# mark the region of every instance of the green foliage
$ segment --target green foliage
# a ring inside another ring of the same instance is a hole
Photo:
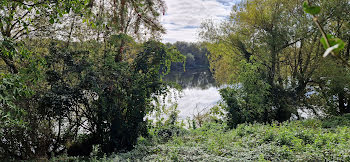
[[[28,27],[33,27],[35,23],[34,20],[38,20],[37,18],[40,16],[44,17],[48,17],[51,24],[56,23],[54,22],[65,14],[69,13],[71,10],[76,13],[83,13],[84,9],[88,9],[89,0],[60,0],[54,1],[44,0],[40,1],[38,0],[20,1],[4,0],[0,2],[0,9],[6,11],[1,16],[0,25],[1,29],[2,27],[1,33],[3,37],[11,37],[12,30],[18,27],[18,25],[28,33],[30,31]],[[31,15],[34,17],[27,17],[27,15]],[[17,38],[16,35],[13,37]],[[8,27],[4,29],[3,27]]]
[[[208,55],[209,53],[207,49],[201,44],[197,43],[177,42],[173,43],[175,44],[168,44],[168,46],[173,46],[182,54],[186,56],[186,60],[184,65],[184,63],[176,63],[172,65],[172,71],[184,71],[184,66],[186,70],[187,69],[206,68],[210,67],[209,66]]]
[[[194,130],[190,130],[185,134],[172,138],[166,142],[153,140],[154,143],[150,145],[144,145],[144,143],[140,143],[131,151],[124,153],[119,153],[100,160],[105,161],[117,160],[118,161],[172,161],[176,160],[181,161],[346,161],[350,160],[348,144],[350,144],[349,126],[341,126],[330,128],[322,128],[322,120],[311,119],[311,120],[287,122],[281,123],[272,123],[271,125],[255,124],[244,124],[238,125],[237,129],[227,130],[225,124],[207,123],[202,127]],[[150,138],[142,138],[144,142]]]
[[[73,156],[80,155],[89,155],[94,145],[100,145],[102,152],[107,153],[115,151],[132,149],[139,135],[147,133],[146,126],[144,118],[147,113],[154,109],[151,103],[153,95],[165,94],[167,85],[161,81],[162,77],[170,71],[171,62],[177,61],[183,61],[183,56],[176,51],[168,48],[161,43],[154,41],[149,41],[144,43],[135,59],[132,63],[114,61],[115,51],[111,48],[104,51],[102,59],[91,58],[90,56],[96,54],[89,51],[72,51],[59,48],[60,44],[52,43],[50,47],[50,55],[46,57],[49,67],[47,73],[47,81],[51,88],[43,96],[40,100],[40,109],[43,114],[48,114],[48,120],[58,120],[59,132],[57,137],[61,140],[54,146],[54,151],[60,152],[60,148],[64,147],[68,141],[77,141],[78,132],[82,129],[88,132],[88,137],[80,143],[73,144],[74,147],[68,147],[68,154]],[[118,40],[110,41],[112,47],[118,46]],[[83,122],[88,123],[89,127],[83,126]],[[66,122],[67,127],[63,127],[63,122]],[[86,151],[79,150],[83,146]],[[116,36],[111,39],[118,39]]]
[[[156,38],[155,33],[165,31],[158,21],[159,16],[165,12],[164,1],[114,1],[119,4],[103,11],[89,10],[94,7],[99,9],[106,7],[92,0],[59,0],[55,1],[43,0],[14,1],[4,0],[0,2],[0,64],[1,68],[0,85],[0,121],[2,125],[0,129],[0,160],[21,159],[31,159],[35,157],[47,157],[53,155],[60,155],[66,152],[71,155],[84,155],[89,156],[91,151],[95,154],[108,153],[132,148],[141,133],[147,132],[144,118],[147,113],[153,110],[151,103],[155,95],[165,93],[168,87],[161,79],[168,73],[173,61],[184,61],[184,57],[176,50],[156,41],[148,41],[144,44],[136,43],[133,37],[126,35],[132,33],[138,36],[141,25],[142,31],[151,30],[152,38]],[[52,29],[56,30],[55,23],[68,23],[66,17],[75,19],[71,25],[68,41],[54,41],[55,38],[65,39],[65,35],[59,32],[55,34],[51,33]],[[104,33],[101,41],[86,33],[81,34],[82,30],[76,28],[85,28],[100,37],[100,33]],[[136,14],[124,14],[130,11]],[[93,146],[100,146],[97,151]],[[52,39],[46,38],[47,33]],[[70,42],[74,39],[80,41]],[[95,18],[101,21],[95,22]]]
[[[227,115],[227,121],[228,125],[232,128],[236,127],[238,124],[243,123],[245,122],[244,117],[242,113],[240,112],[241,110],[241,108],[236,97],[238,92],[233,89],[229,88],[225,88],[225,89],[220,90],[221,95],[223,98],[223,99],[227,105],[226,107]]]
[[[136,70],[140,70],[145,73],[155,73],[151,75],[153,75],[156,73],[160,72],[162,74],[159,79],[162,79],[162,77],[170,72],[171,63],[174,62],[184,62],[185,57],[174,48],[167,48],[166,46],[155,41],[149,41],[144,44],[144,52],[139,55],[143,54],[141,55],[143,56],[138,58],[140,59],[136,59],[137,68],[139,68]]]
[[[309,6],[308,2],[306,0],[303,4],[303,8],[305,12],[313,15],[316,15],[320,13],[321,9],[319,6]]]
[[[24,116],[26,115],[26,111],[22,108],[17,105],[16,106],[16,101],[23,99],[30,96],[32,92],[24,83],[21,77],[17,75],[5,74],[1,74],[0,79],[0,105],[2,109],[0,111],[0,115],[1,119],[0,120],[1,124],[0,129],[15,127],[25,127],[26,125]],[[1,133],[0,133],[1,136],[3,134]]]
[[[51,135],[50,128],[47,121],[38,119],[42,118],[35,107],[38,102],[34,99],[37,94],[33,89],[35,88],[40,89],[40,85],[36,85],[41,82],[42,76],[41,68],[43,64],[42,60],[30,52],[28,50],[22,43],[14,43],[9,40],[3,40],[1,51],[4,54],[9,53],[8,58],[18,58],[24,60],[21,62],[22,68],[17,71],[17,74],[5,73],[0,72],[0,133],[1,137],[0,148],[0,159],[7,158],[25,159],[34,157],[36,155],[41,156],[45,155],[50,144],[49,140]],[[17,45],[17,49],[13,48]]]
[[[310,14],[313,15],[313,20],[316,24],[320,31],[322,35],[321,42],[324,47],[326,50],[325,54],[323,56],[325,57],[330,53],[338,59],[340,60],[346,65],[350,68],[350,66],[347,61],[343,59],[338,55],[341,50],[344,49],[345,45],[345,44],[342,40],[338,38],[333,35],[327,34],[326,33],[318,20],[318,18],[316,15],[320,13],[321,7],[317,6],[309,6],[307,1],[305,1],[303,5],[303,8],[305,12]]]
[[[257,116],[257,121],[266,122],[273,120],[284,121],[290,119],[292,113],[297,113],[296,109],[301,103],[299,99],[304,97],[303,95],[307,82],[306,77],[312,73],[309,69],[313,63],[310,59],[314,53],[308,52],[309,57],[301,54],[297,57],[299,51],[306,50],[300,48],[312,48],[308,46],[303,46],[296,48],[292,48],[301,40],[306,40],[311,41],[305,32],[309,24],[305,22],[306,16],[297,12],[302,7],[297,1],[278,0],[280,1],[270,0],[261,1],[257,0],[242,1],[234,6],[229,20],[217,25],[211,22],[204,22],[202,26],[202,38],[208,41],[207,46],[210,52],[210,65],[217,81],[223,84],[229,84],[233,86],[242,84],[242,87],[238,93],[242,94],[242,101],[236,101],[244,107],[241,113],[251,119]],[[242,61],[246,62],[247,66],[242,66]],[[296,24],[302,24],[295,27],[290,27]],[[237,98],[238,95],[231,98]],[[224,98],[228,98],[227,94]]]
[[[147,139],[141,138],[144,141],[141,141],[144,144],[150,145],[158,142],[163,143],[164,143],[177,137],[184,135],[187,131],[183,128],[184,124],[178,120],[178,116],[179,112],[177,109],[177,103],[174,104],[168,107],[166,105],[162,105],[162,106],[158,103],[155,108],[153,113],[155,113],[155,116],[149,116],[150,114],[147,116],[153,118],[153,120],[149,120],[148,123],[148,136],[145,138]],[[139,140],[138,144],[139,143],[140,143],[140,138]]]
[[[240,67],[239,77],[238,79],[240,83],[234,88],[226,88],[219,91],[226,105],[228,125],[233,128],[242,123],[249,122],[268,122],[274,119],[274,113],[269,102],[270,90],[270,84],[266,83],[258,72],[261,66],[257,63],[247,63],[246,61],[242,61]]]
[[[320,38],[322,39],[320,40],[324,48],[327,49],[331,47],[338,45],[336,46],[338,47],[333,50],[335,53],[339,53],[339,52],[344,49],[345,45],[345,44],[341,39],[337,38],[332,35],[328,34],[327,37],[327,41],[324,37]],[[328,47],[327,42],[328,40],[329,44],[330,47]]]
[[[339,126],[344,126],[349,127],[350,125],[350,114],[346,114],[342,116],[334,116],[328,117],[324,119],[323,118],[322,127],[327,128],[335,128]]]
[[[242,114],[254,114],[258,116],[270,116],[273,120],[284,121],[289,120],[292,116],[301,117],[297,110],[301,108],[305,108],[318,114],[320,109],[334,111],[327,111],[327,114],[343,114],[349,111],[347,103],[349,99],[347,70],[337,64],[333,58],[322,59],[322,55],[332,54],[336,59],[341,60],[343,64],[348,65],[349,57],[349,46],[343,40],[348,40],[349,36],[348,30],[349,26],[338,25],[349,20],[349,4],[347,0],[331,1],[308,1],[303,4],[299,1],[277,0],[245,0],[235,4],[229,20],[217,24],[209,20],[202,23],[200,35],[205,42],[210,53],[209,57],[210,67],[214,74],[216,80],[221,84],[228,84],[232,87],[242,84],[242,86],[233,90],[223,90],[221,94],[226,102],[232,102],[228,115],[233,114],[236,123],[243,118],[232,111]],[[254,64],[258,64],[259,68],[253,73],[243,73],[248,70],[240,64],[242,60]],[[265,85],[255,86],[243,86],[244,82],[251,85],[255,79],[258,85],[257,77]],[[253,91],[261,90],[267,92],[260,94]],[[326,33],[333,33],[328,38]],[[314,27],[313,21],[315,22],[318,28]],[[266,114],[261,112],[265,109]]]
[[[139,44],[135,39],[142,40],[140,31],[150,31],[152,38],[157,38],[164,30],[158,18],[165,12],[165,5],[163,0],[115,1],[111,8],[95,5],[93,0],[1,0],[0,5],[0,135],[0,160],[9,160],[28,159],[62,155],[56,161],[87,160],[83,158],[66,157],[65,152],[69,155],[91,157],[91,161],[123,161],[127,160],[158,161],[196,161],[200,160],[217,161],[280,161],[285,160],[294,161],[349,161],[349,115],[324,118],[324,121],[312,120],[281,123],[273,123],[272,120],[284,121],[290,119],[292,114],[298,115],[296,110],[301,107],[312,109],[318,106],[329,114],[342,115],[350,112],[348,71],[341,68],[331,59],[320,60],[323,51],[318,48],[324,46],[326,55],[330,53],[348,65],[349,55],[349,44],[341,41],[349,38],[348,28],[349,4],[347,0],[330,1],[313,1],[321,7],[309,5],[306,1],[301,7],[299,1],[277,0],[251,0],[241,1],[235,6],[229,20],[221,24],[218,28],[209,23],[203,25],[207,48],[200,47],[200,45],[178,42],[174,44],[178,50],[154,40]],[[192,120],[193,129],[185,130],[177,119],[178,111],[170,111],[168,120],[159,120],[155,126],[144,120],[146,115],[156,109],[152,103],[156,96],[166,94],[169,85],[161,80],[169,73],[173,62],[185,62],[189,64],[176,64],[194,68],[210,63],[211,69],[220,83],[237,84],[221,90],[227,112],[227,123],[220,124],[221,107],[215,107],[205,114],[198,114],[196,120]],[[61,23],[66,16],[73,19],[67,41],[55,41],[41,36],[41,34],[55,38],[65,39],[66,35],[59,31],[52,34],[50,28],[56,29],[55,23]],[[312,15],[323,37],[318,43],[320,35],[310,23],[311,17],[303,15],[302,9]],[[132,150],[125,153],[119,153],[107,159],[105,153]],[[251,124],[256,122],[269,122],[273,125]],[[327,20],[323,27],[316,16],[320,16],[320,20]],[[308,90],[312,89],[312,94],[307,96]],[[88,28],[86,32],[77,28]],[[209,124],[205,121],[216,121]],[[227,130],[227,127],[238,129]],[[326,36],[326,32],[334,34]]]
[[[329,59],[323,59],[322,65],[326,63],[327,67],[321,67],[316,71],[320,74],[316,74],[322,76],[318,80],[316,76],[315,79],[319,81],[321,86],[314,89],[317,93],[310,95],[309,101],[319,109],[328,115],[334,115],[332,116],[342,115],[350,112],[350,107],[348,107],[348,99],[346,99],[350,97],[350,91],[348,90],[350,79],[349,70],[342,65],[335,62]],[[334,68],[328,68],[332,66]]]
[[[30,54],[24,55],[28,59],[24,61],[19,74],[1,74],[0,90],[1,108],[1,133],[3,141],[0,146],[1,158],[29,159],[35,156],[45,157],[51,155],[59,155],[66,151],[70,155],[89,156],[95,145],[100,146],[100,155],[118,150],[131,149],[139,136],[147,134],[146,123],[143,119],[147,113],[153,110],[152,101],[154,95],[166,94],[167,85],[160,80],[168,73],[172,61],[183,61],[184,57],[177,51],[155,41],[149,41],[143,44],[142,48],[138,49],[139,53],[132,62],[114,62],[115,52],[113,48],[121,42],[117,38],[110,42],[110,48],[103,51],[98,49],[99,44],[95,44],[94,50],[83,44],[74,45],[77,50],[63,49],[62,46],[66,43],[51,40],[48,47],[41,47],[43,51],[48,51],[45,55],[45,60],[38,59]],[[85,50],[78,50],[80,45]],[[95,57],[101,53],[103,57]],[[86,45],[94,44],[91,42]]]

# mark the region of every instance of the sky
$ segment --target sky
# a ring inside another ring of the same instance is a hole
[[[167,12],[165,16],[163,16],[161,21],[163,25],[167,30],[167,33],[163,37],[163,42],[170,42],[172,43],[178,41],[195,42],[199,40],[197,35],[199,27],[202,21],[209,18],[218,21],[222,20],[228,17],[230,13],[232,7],[236,0],[165,0],[167,7]]]

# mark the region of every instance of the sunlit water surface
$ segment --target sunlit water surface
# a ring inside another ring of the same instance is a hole
[[[177,110],[179,110],[179,119],[191,118],[198,113],[202,114],[209,110],[212,107],[216,105],[221,99],[219,91],[220,88],[216,86],[215,80],[213,79],[212,75],[208,69],[189,69],[184,72],[172,72],[165,77],[165,81],[175,82],[182,87],[182,91],[178,91],[173,88],[170,93],[170,97],[172,98],[172,103],[166,102],[169,106],[172,104],[177,103]],[[171,94],[175,94],[176,92],[177,96],[171,95]]]

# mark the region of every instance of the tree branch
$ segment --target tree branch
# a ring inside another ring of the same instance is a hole
[[[17,20],[14,24],[11,25],[10,30],[10,31],[13,30],[14,27],[18,22],[19,24],[20,20],[22,20],[26,15],[30,13],[30,11],[27,11],[25,14],[18,19]]]
[[[315,16],[313,16],[313,20],[319,29],[321,33],[325,40],[327,47],[328,48],[330,48],[331,47],[329,41],[325,32],[323,28],[320,24],[317,17]],[[344,59],[338,55],[336,55],[333,51],[331,52],[332,56],[333,56],[338,59],[342,61],[342,63],[346,65],[349,69],[350,68],[350,64]]]

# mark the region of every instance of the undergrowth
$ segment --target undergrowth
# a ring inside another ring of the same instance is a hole
[[[133,150],[128,152],[115,154],[107,157],[99,158],[93,157],[87,160],[75,158],[78,161],[350,161],[350,116],[329,118],[321,120],[317,119],[312,119],[301,121],[293,121],[281,123],[263,124],[241,124],[235,129],[230,130],[226,125],[213,122],[207,123],[202,127],[195,129],[186,129],[176,126],[149,129],[149,137],[140,137],[137,144]],[[63,159],[58,158],[58,162]],[[71,159],[69,161],[75,160]]]

